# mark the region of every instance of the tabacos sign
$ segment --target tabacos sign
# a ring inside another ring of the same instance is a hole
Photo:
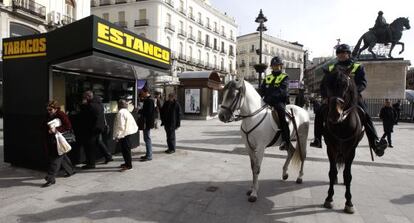
[[[26,58],[31,57],[35,57],[46,56],[46,37],[43,37],[39,38],[33,38],[21,40],[16,40],[7,42],[3,42],[3,59]]]
[[[165,64],[170,64],[170,52],[167,50],[137,37],[124,32],[118,29],[102,23],[98,21],[97,26],[97,42],[108,45],[119,49],[128,52],[144,57],[149,59],[158,61]]]

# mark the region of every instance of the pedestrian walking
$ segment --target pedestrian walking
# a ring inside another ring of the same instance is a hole
[[[170,154],[175,152],[176,148],[176,136],[175,131],[180,127],[181,121],[181,108],[179,104],[176,100],[176,96],[173,92],[168,95],[168,100],[162,105],[160,116],[161,114],[161,125],[165,127],[164,128],[166,133],[168,149],[164,153]]]
[[[145,156],[140,157],[141,161],[151,161],[152,159],[152,147],[151,134],[150,136],[151,131],[154,127],[154,123],[155,107],[154,101],[151,97],[151,95],[148,88],[144,88],[141,93],[141,100],[143,101],[143,105],[141,110],[140,111],[144,126],[143,127],[143,132],[144,140],[146,147],[146,152]]]
[[[131,136],[138,131],[138,127],[133,116],[128,110],[128,104],[125,99],[118,100],[118,108],[119,110],[115,118],[113,130],[113,139],[117,141],[120,145],[123,157],[125,163],[120,166],[122,171],[131,170],[132,168],[132,160],[131,151],[132,147],[131,142]]]
[[[398,124],[400,118],[401,108],[401,100],[399,100],[391,106],[393,107],[395,114],[395,125],[399,125]]]
[[[160,115],[160,111],[162,106],[162,102],[161,95],[159,92],[156,92],[154,96],[155,106],[155,113],[154,117],[155,119],[154,124],[154,128],[157,129],[158,129],[159,125]]]
[[[57,122],[60,124],[53,124],[47,125],[47,141],[46,145],[47,153],[49,160],[49,165],[46,178],[45,176],[46,183],[41,186],[43,187],[47,187],[52,185],[56,182],[55,178],[62,166],[66,173],[65,177],[69,177],[76,173],[72,164],[70,160],[66,154],[59,155],[57,145],[57,141],[55,135],[58,132],[63,133],[72,130],[72,127],[68,117],[64,112],[60,110],[60,106],[56,100],[53,100],[48,103],[47,108],[48,116],[47,123],[49,123],[53,120],[57,119],[55,123]]]
[[[382,139],[386,139],[384,138],[387,137],[388,145],[388,147],[393,148],[391,138],[391,133],[393,132],[393,128],[396,118],[394,110],[391,106],[391,103],[389,99],[386,99],[385,101],[385,105],[381,108],[380,113],[380,119],[382,119],[384,132]]]
[[[99,147],[98,143],[99,141],[99,137],[102,133],[104,129],[104,110],[102,105],[97,97],[94,97],[93,91],[86,91],[83,95],[83,100],[80,109],[81,109],[80,114],[82,134],[81,143],[84,148],[86,159],[86,165],[82,166],[83,169],[94,169],[95,167],[96,152]]]

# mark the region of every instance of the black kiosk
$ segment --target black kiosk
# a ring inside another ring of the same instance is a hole
[[[14,165],[32,168],[45,168],[47,164],[47,158],[44,151],[45,137],[46,104],[51,99],[56,99],[62,105],[62,109],[69,115],[75,130],[79,124],[76,120],[79,105],[82,93],[86,90],[93,90],[95,94],[102,97],[108,123],[112,123],[114,116],[117,111],[117,102],[120,98],[129,99],[136,108],[138,104],[137,94],[138,84],[149,77],[167,75],[170,68],[170,53],[169,49],[110,23],[95,16],[89,17],[50,32],[36,35],[3,39],[4,103],[4,161]],[[69,154],[76,164],[81,160],[80,149],[75,147]],[[109,149],[114,153],[115,149],[114,143],[111,139],[107,139]],[[138,133],[135,141],[135,146],[140,142]]]

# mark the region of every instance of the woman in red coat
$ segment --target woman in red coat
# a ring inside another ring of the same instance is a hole
[[[58,173],[62,166],[66,173],[65,178],[75,174],[74,168],[70,160],[66,154],[59,155],[57,151],[57,145],[55,135],[57,131],[61,133],[73,129],[67,115],[62,111],[61,111],[57,101],[53,100],[47,104],[48,119],[46,125],[48,130],[47,139],[47,151],[49,159],[49,167],[47,172],[47,176],[45,177],[46,183],[41,186],[46,187],[55,184],[55,177]],[[60,126],[59,124],[49,125],[47,123],[57,118],[60,122]]]

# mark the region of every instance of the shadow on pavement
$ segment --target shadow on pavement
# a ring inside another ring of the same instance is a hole
[[[400,198],[396,199],[392,199],[391,202],[395,204],[401,204],[403,205],[410,204],[414,203],[414,194],[408,194],[410,195],[405,195]]]
[[[241,134],[240,130],[230,130],[226,131],[214,131],[208,132],[210,131],[203,132],[203,135],[216,136],[231,136],[235,135],[240,136]]]
[[[242,143],[241,139],[242,140],[240,136],[238,137],[234,138],[225,137],[227,138],[215,138],[203,139],[185,140],[179,140],[178,143],[193,144],[203,143],[204,144],[221,145],[236,144],[240,144]]]
[[[327,182],[317,181],[309,181],[299,185],[292,181],[270,180],[261,180],[260,185],[259,197],[256,203],[249,203],[245,194],[250,184],[248,181],[220,182],[192,182],[165,186],[142,191],[133,190],[123,191],[112,191],[93,193],[84,195],[70,196],[57,199],[58,207],[42,212],[19,215],[19,222],[37,222],[61,220],[83,217],[83,220],[95,220],[115,218],[125,218],[137,221],[147,221],[164,223],[179,222],[285,222],[284,218],[312,215],[318,213],[335,211],[322,208],[324,197],[320,198],[321,204],[313,204],[311,199],[301,199],[303,204],[296,205],[293,198],[287,204],[279,204],[275,207],[275,203],[266,198],[306,188],[325,186]],[[213,187],[218,189],[210,193],[207,189]],[[281,205],[284,207],[277,208]]]

